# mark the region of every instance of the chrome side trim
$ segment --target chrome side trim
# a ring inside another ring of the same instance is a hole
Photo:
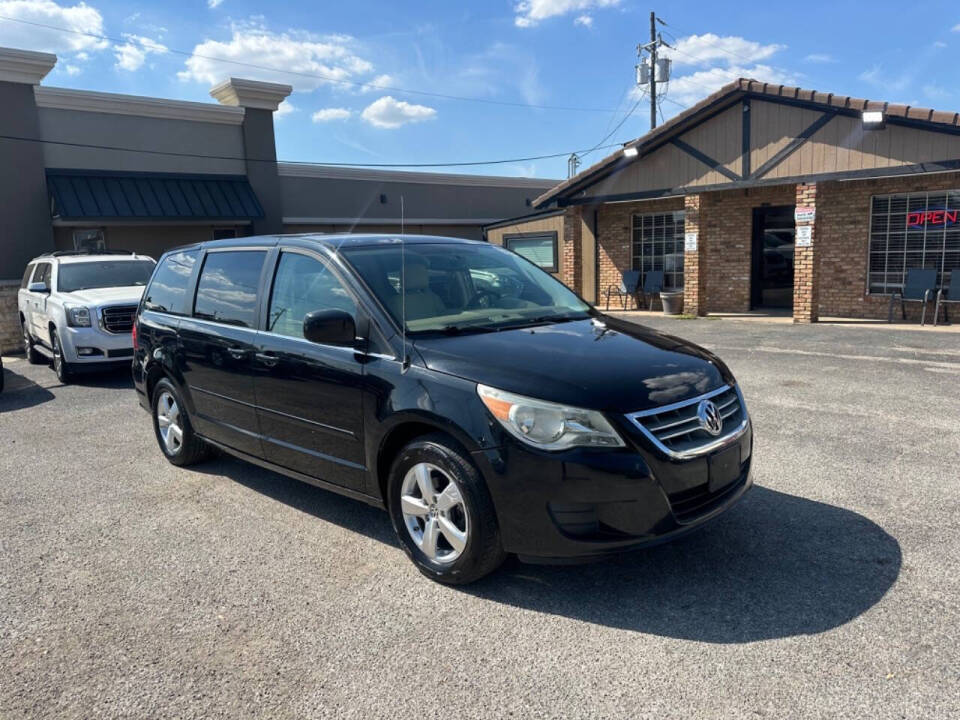
[[[644,435],[656,448],[672,459],[685,460],[705,455],[733,442],[744,434],[750,422],[746,406],[739,385],[733,384],[733,388],[736,393],[744,418],[740,424],[730,432],[703,445],[679,452],[672,450],[665,445],[641,422],[640,418],[680,409],[686,407],[697,404],[703,400],[728,391],[732,386],[722,387],[691,399],[643,411],[627,414],[626,416]]]

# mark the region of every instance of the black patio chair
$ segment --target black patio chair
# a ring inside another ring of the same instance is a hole
[[[658,297],[663,288],[664,276],[663,271],[647,271],[641,292],[644,300],[648,305],[648,310],[652,310],[653,304],[653,300]]]
[[[943,304],[945,322],[949,323],[949,318],[947,309],[947,305],[951,303],[960,303],[960,269],[955,269],[951,271],[950,284],[945,288],[940,288],[937,293],[936,300],[934,322],[935,328],[938,321],[941,304]]]
[[[630,297],[635,299],[639,290],[639,286],[641,274],[640,271],[623,271],[621,275],[622,280],[619,286],[613,285],[608,286],[606,293],[606,309],[609,310],[610,299],[612,294],[617,296],[620,300],[623,309],[626,309],[626,299]]]
[[[921,319],[921,325],[925,324],[925,317],[927,304],[933,297],[936,285],[936,270],[929,268],[912,268],[907,270],[907,275],[901,292],[892,294],[890,298],[888,322],[892,323],[893,317],[894,302],[899,296],[901,307],[902,319],[906,320],[905,302],[921,302],[923,309]]]

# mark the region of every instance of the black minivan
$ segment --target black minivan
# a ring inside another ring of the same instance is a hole
[[[742,393],[727,367],[713,354],[680,339],[600,314],[557,280],[520,255],[487,243],[438,237],[369,235],[299,235],[220,240],[177,249],[162,256],[141,302],[134,327],[133,376],[141,404],[150,412],[160,449],[176,466],[195,463],[215,448],[272,470],[388,509],[402,547],[425,575],[445,583],[467,583],[493,571],[510,552],[532,562],[593,558],[674,538],[711,520],[739,500],[751,484],[752,429]]]

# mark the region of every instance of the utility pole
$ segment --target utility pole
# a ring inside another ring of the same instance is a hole
[[[657,84],[669,82],[671,63],[670,57],[658,58],[658,50],[660,46],[670,47],[657,32],[656,27],[657,22],[664,23],[656,15],[654,10],[650,12],[650,41],[637,47],[638,56],[637,73],[637,85],[646,89],[649,95],[650,105],[650,127],[652,131],[657,125],[658,103]],[[649,53],[649,57],[644,57],[644,53]]]
[[[653,130],[657,125],[657,90],[656,86],[657,52],[656,18],[655,11],[650,11],[650,59],[649,86],[650,108],[650,129]]]

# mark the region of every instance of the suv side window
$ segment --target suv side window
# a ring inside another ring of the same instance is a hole
[[[161,260],[145,293],[144,304],[145,309],[176,314],[185,314],[186,310],[184,301],[188,284],[199,254],[198,250],[177,252],[167,256]]]
[[[211,252],[207,254],[198,283],[193,315],[197,318],[243,327],[256,328],[257,289],[266,252],[261,250],[255,251],[239,250]]]
[[[35,267],[33,263],[27,265],[22,278],[20,286],[21,289],[26,289],[30,282],[31,276]]]
[[[51,263],[47,262],[42,263],[37,263],[36,270],[32,282],[42,282],[46,284],[48,288],[52,289],[50,285],[51,279]]]
[[[283,252],[280,257],[272,289],[266,330],[283,336],[303,338],[303,320],[307,314],[314,311],[335,309],[347,312],[356,317],[356,302],[348,291],[326,265],[315,258],[295,252]]]

